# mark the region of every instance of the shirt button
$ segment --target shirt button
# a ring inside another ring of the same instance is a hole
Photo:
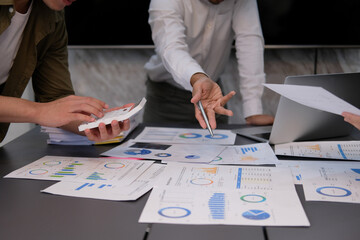
[[[12,13],[13,13],[14,9],[13,7],[9,7],[9,12]]]

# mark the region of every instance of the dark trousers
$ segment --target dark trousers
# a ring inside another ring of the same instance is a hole
[[[147,104],[146,102],[143,118],[143,123],[169,123],[173,122],[184,123],[198,123],[195,117],[194,105],[190,101],[192,97],[192,92],[184,90],[163,82],[155,82],[148,79],[146,83],[146,94]],[[217,115],[216,118],[217,123],[228,123],[228,117],[221,115]]]
[[[2,84],[0,84],[0,96],[5,86],[5,84],[6,82]]]

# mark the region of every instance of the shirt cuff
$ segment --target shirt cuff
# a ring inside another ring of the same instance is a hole
[[[193,88],[192,87],[190,81],[191,77],[196,73],[204,73],[206,76],[206,74],[203,69],[199,66],[188,66],[186,70],[183,76],[184,76],[184,79],[186,79],[183,86],[186,90],[192,91]]]
[[[243,103],[243,112],[244,118],[250,117],[250,116],[263,114],[263,111],[261,99],[252,99],[254,100],[249,100]]]

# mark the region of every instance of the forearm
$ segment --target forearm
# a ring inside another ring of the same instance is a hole
[[[5,122],[20,123],[22,122],[37,123],[38,108],[40,103],[33,102],[28,100],[10,97],[2,96],[0,96],[0,122]]]
[[[262,106],[261,99],[264,89],[263,84],[265,81],[264,65],[263,50],[262,41],[260,37],[254,36],[249,36],[238,39],[237,44],[237,52],[236,54],[238,62],[238,69],[240,81],[239,82],[239,88],[242,98],[244,118],[253,115],[262,114]]]

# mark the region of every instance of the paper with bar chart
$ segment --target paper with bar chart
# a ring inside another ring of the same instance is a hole
[[[124,184],[128,184],[132,182],[148,168],[152,165],[153,161],[130,160],[124,159],[91,158],[68,157],[51,156],[46,156],[6,175],[5,178],[23,178],[28,179],[51,180],[61,181],[65,180],[69,181],[86,182],[94,183],[103,181],[120,183]]]
[[[234,164],[239,165],[243,164],[250,165],[272,165],[278,163],[278,160],[272,149],[268,143],[258,143],[256,144],[243,145],[235,146],[227,146],[224,151],[213,160],[210,164],[214,164],[218,165],[225,164]]]
[[[179,163],[169,163],[164,172],[160,177],[157,185],[152,192],[138,222],[147,223],[197,224],[255,225],[264,226],[306,226],[310,225],[294,188],[290,171],[283,168],[250,167],[221,166]]]
[[[104,182],[85,182],[62,181],[55,184],[41,191],[44,192],[59,195],[78,197],[91,198],[98,199],[118,201],[126,201],[135,200],[147,192],[152,188],[158,177],[161,174],[165,167],[165,165],[157,164],[153,164],[133,182],[127,185],[127,184]]]
[[[340,159],[347,160],[360,160],[360,141],[323,141],[319,142],[295,142],[275,145],[275,154],[279,155],[294,156],[306,157],[317,158]]]
[[[164,163],[171,162],[176,162],[209,163],[219,155],[225,148],[225,146],[217,145],[212,145],[210,148],[209,145],[197,144],[193,145],[189,144],[166,144],[137,142],[133,141],[129,141],[129,143],[125,145],[120,145],[105,152],[101,154],[105,156],[120,157],[137,157],[156,160],[160,160]]]
[[[302,184],[303,178],[303,176],[309,175],[308,171],[312,172],[314,168],[315,169],[316,169],[325,165],[343,166],[348,165],[350,166],[354,164],[353,162],[335,161],[326,161],[322,160],[320,161],[316,161],[312,159],[310,159],[305,161],[289,160],[279,160],[279,161],[276,165],[276,167],[283,168],[288,168],[291,170],[293,177],[294,184]]]
[[[360,203],[360,163],[347,163],[343,164],[323,164],[322,166],[315,168],[314,167],[306,169],[303,174],[303,186],[305,197],[307,201],[324,201],[339,202]]]
[[[184,144],[203,144],[226,145],[233,145],[235,142],[236,134],[228,130],[214,129],[214,136],[210,135],[207,129],[178,128],[147,127],[145,128],[135,139],[135,141],[140,142],[151,142],[173,144],[181,143]]]
[[[268,88],[289,99],[309,107],[321,110],[340,115],[344,112],[348,112],[360,115],[360,110],[354,106],[333,94],[326,90],[321,87],[309,86],[294,85],[284,84],[264,84],[264,86]]]

